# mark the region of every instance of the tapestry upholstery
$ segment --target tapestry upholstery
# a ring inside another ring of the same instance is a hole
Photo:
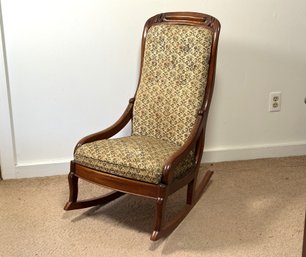
[[[96,141],[82,145],[75,151],[75,162],[84,166],[112,174],[151,183],[157,184],[161,182],[163,167],[166,161],[179,147],[178,145],[162,140],[144,136],[130,136],[121,138],[102,140]],[[185,160],[179,164],[175,172],[175,177],[178,178],[184,174],[194,163],[192,151]]]
[[[134,105],[132,134],[148,136],[168,141],[179,145],[183,144],[189,135],[195,122],[197,113],[202,104],[204,94],[207,80],[212,39],[212,32],[206,28],[194,26],[180,25],[159,24],[151,27],[148,31],[146,39],[143,64],[140,82]]]
[[[196,119],[196,115],[202,104],[207,80],[212,39],[212,32],[206,28],[194,26],[157,24],[152,26],[148,31],[145,44],[143,64],[140,81],[134,104],[132,126],[132,135],[128,137],[96,141],[82,145],[75,151],[75,162],[84,166],[119,176],[156,184],[161,182],[164,165],[170,156],[176,152],[189,136]],[[175,171],[175,179],[183,176],[194,163],[194,152],[191,153],[179,164]]]

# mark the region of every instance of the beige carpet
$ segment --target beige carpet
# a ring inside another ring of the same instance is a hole
[[[277,257],[301,257],[304,219],[306,200],[306,157],[298,157],[219,163],[212,166],[215,171],[212,182],[196,206],[178,228],[167,238],[154,243],[149,240],[153,218],[153,200],[132,196],[125,196],[105,206],[67,212],[63,211],[63,206],[68,196],[67,178],[62,176],[42,178],[0,181],[0,257],[53,256],[107,256],[167,256],[250,257],[254,256]],[[104,193],[106,189],[83,182],[79,190],[83,197]],[[170,214],[184,201],[185,191],[179,191],[169,200]],[[201,169],[207,169],[207,165]]]

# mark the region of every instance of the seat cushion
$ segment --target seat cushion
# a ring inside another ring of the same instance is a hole
[[[129,136],[127,137],[96,141],[82,145],[75,151],[75,162],[84,166],[115,175],[133,179],[145,182],[157,184],[161,182],[162,173],[165,163],[170,156],[178,150],[179,146],[175,144],[162,140],[151,137],[143,136]],[[181,162],[175,170],[175,177],[177,178],[183,175],[193,164],[193,153],[191,152],[186,159]]]

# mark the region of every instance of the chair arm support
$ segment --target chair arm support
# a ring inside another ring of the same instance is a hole
[[[122,115],[114,124],[107,128],[103,130],[93,134],[91,134],[83,138],[79,141],[75,147],[74,152],[75,154],[76,149],[82,145],[86,143],[88,143],[99,140],[106,139],[110,138],[116,134],[125,127],[127,123],[131,120],[133,113],[133,107],[135,99],[136,98],[131,98],[127,107]]]
[[[162,178],[162,182],[165,184],[169,184],[173,181],[174,177],[174,171],[179,162],[185,158],[195,146],[199,139],[207,119],[208,111],[205,111],[201,110],[198,112],[198,116],[190,134],[185,143],[167,160],[164,166]]]

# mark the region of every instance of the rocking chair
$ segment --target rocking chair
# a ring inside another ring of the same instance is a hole
[[[173,12],[160,14],[150,18],[145,25],[142,38],[141,71],[137,90],[134,97],[130,99],[127,108],[121,117],[110,127],[97,133],[85,137],[78,142],[74,151],[74,159],[71,163],[71,169],[68,177],[70,192],[69,200],[64,207],[65,210],[70,210],[105,204],[127,193],[154,199],[156,203],[155,222],[151,239],[155,241],[170,234],[186,216],[200,198],[213,173],[209,170],[201,181],[197,181],[204,145],[206,123],[214,85],[217,49],[220,26],[219,21],[213,17],[205,14],[186,12]],[[186,206],[171,220],[164,225],[163,218],[168,196],[187,185]],[[79,178],[113,189],[113,192],[100,198],[95,198],[82,201],[77,200]],[[126,137],[108,139],[119,132],[131,119],[132,125],[131,135]]]

